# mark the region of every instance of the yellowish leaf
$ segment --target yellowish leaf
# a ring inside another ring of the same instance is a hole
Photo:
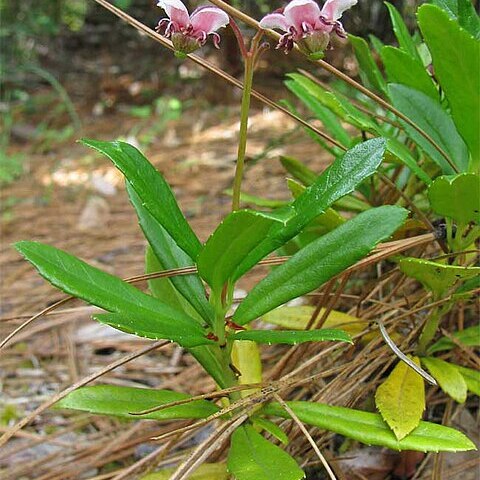
[[[422,357],[422,362],[429,372],[437,381],[440,387],[444,392],[455,400],[460,403],[465,403],[467,396],[467,384],[463,376],[455,366],[443,360],[432,357]]]
[[[407,436],[412,430],[418,426],[425,408],[425,389],[422,377],[406,364],[400,361],[395,367],[388,377],[377,389],[375,397],[376,405],[383,418],[392,430],[399,441]],[[420,362],[416,356],[411,359],[419,366]]]
[[[289,306],[278,308],[260,317],[262,321],[280,326],[284,328],[296,330],[304,330],[308,324],[312,315],[315,310],[314,306]],[[361,332],[366,327],[366,322],[355,317],[335,310],[332,310],[322,327],[328,329],[342,329],[351,335],[355,335]],[[318,321],[323,315],[326,310],[322,308],[317,318]],[[311,328],[315,328],[314,324]]]

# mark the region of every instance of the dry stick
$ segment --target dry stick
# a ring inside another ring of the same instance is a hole
[[[217,449],[219,444],[223,443],[225,439],[229,437],[233,431],[248,419],[247,413],[241,413],[228,421],[218,429],[209,437],[203,442],[195,448],[191,455],[187,458],[185,462],[181,464],[175,472],[170,478],[170,480],[183,480],[187,478],[189,474],[197,468],[213,451]]]
[[[99,4],[135,28],[161,44],[170,50],[175,51],[172,43],[167,39],[105,0],[94,0]],[[305,127],[309,129],[333,145],[345,151],[348,149],[336,140],[293,113],[286,108],[271,100],[259,92],[252,90],[251,94],[253,97],[269,106],[280,111]],[[204,59],[194,54],[190,54],[186,56],[191,60],[238,88],[243,89],[243,83],[233,77],[221,69]]]
[[[287,412],[298,426],[309,442],[322,463],[326,470],[331,480],[337,480],[335,475],[315,442],[304,425],[299,419],[293,411],[288,405],[277,393],[273,393],[274,397],[277,401]]]
[[[438,385],[435,379],[412,361],[399,349],[390,337],[381,319],[377,319],[376,321],[379,327],[382,336],[386,343],[393,352],[399,359],[405,363],[428,382],[433,385]],[[395,311],[391,312],[392,315],[396,313]]]
[[[141,349],[137,350],[126,356],[113,362],[99,370],[85,377],[73,385],[55,395],[38,407],[32,412],[17,423],[0,437],[0,447],[4,444],[21,429],[28,424],[44,411],[63,398],[75,390],[85,385],[102,376],[112,370],[141,356],[154,350],[170,344],[170,341],[157,341],[150,345]]]
[[[458,169],[443,149],[437,144],[433,138],[410,119],[387,102],[364,86],[352,79],[347,75],[323,60],[316,60],[311,62],[318,65],[345,82],[394,114],[413,128],[427,140],[446,160],[452,168],[454,172],[459,173]],[[222,9],[231,16],[240,20],[257,30],[261,30],[259,22],[235,8],[221,0],[210,0],[210,2]],[[272,30],[265,30],[265,33],[274,40],[278,41],[281,35]],[[298,46],[294,44],[294,50],[300,52]]]

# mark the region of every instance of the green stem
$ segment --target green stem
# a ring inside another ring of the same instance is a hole
[[[254,56],[252,52],[249,52],[245,58],[245,65],[244,84],[241,108],[241,113],[239,139],[238,151],[235,175],[233,186],[232,212],[238,210],[240,206],[240,202],[241,186],[243,175],[245,159],[247,139],[247,134],[251,95],[253,82],[254,64]]]

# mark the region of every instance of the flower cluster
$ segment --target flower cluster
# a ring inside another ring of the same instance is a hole
[[[260,22],[261,28],[279,29],[285,32],[280,39],[277,48],[282,48],[287,54],[293,47],[295,41],[306,54],[315,54],[323,52],[327,47],[330,41],[330,36],[332,32],[343,38],[347,36],[339,20],[344,11],[356,4],[358,0],[327,0],[322,9],[318,5],[314,0],[293,0],[281,11],[266,15]]]
[[[267,29],[279,29],[285,32],[281,37],[277,47],[282,49],[287,53],[292,49],[295,42],[306,54],[321,54],[326,49],[330,42],[332,32],[344,38],[346,34],[339,20],[344,11],[356,4],[358,0],[327,0],[321,10],[315,0],[292,0],[285,8],[265,16],[260,23],[261,27]],[[168,17],[160,20],[157,27],[157,31],[163,31],[165,36],[171,39],[175,49],[183,54],[191,53],[205,44],[209,35],[212,35],[214,46],[219,47],[220,37],[217,31],[229,23],[229,17],[222,9],[212,6],[202,6],[198,8],[190,15],[181,0],[159,0],[158,6],[164,9]]]
[[[205,44],[209,35],[212,35],[214,45],[219,49],[220,37],[217,31],[229,23],[229,17],[224,11],[216,7],[210,6],[204,6],[197,8],[190,16],[187,9],[181,0],[159,0],[157,5],[165,10],[169,18],[165,18],[160,20],[156,29],[158,31],[164,30],[164,35],[171,39],[176,51],[186,54],[191,53]]]

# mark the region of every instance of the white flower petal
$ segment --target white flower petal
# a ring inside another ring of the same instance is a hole
[[[336,21],[340,19],[344,11],[348,9],[357,4],[357,0],[327,0],[322,9],[321,14],[329,20]]]
[[[212,6],[203,6],[205,7],[200,7],[193,12],[191,16],[191,23],[194,28],[194,31],[203,31],[208,35],[229,24],[229,15],[219,8]]]
[[[190,22],[190,17],[187,9],[181,0],[159,0],[157,6],[164,9],[171,21],[175,23],[180,26],[188,26]]]
[[[265,16],[260,22],[260,26],[265,29],[280,29],[286,32],[289,26],[288,22],[286,18],[283,14],[277,13],[273,13]]]

